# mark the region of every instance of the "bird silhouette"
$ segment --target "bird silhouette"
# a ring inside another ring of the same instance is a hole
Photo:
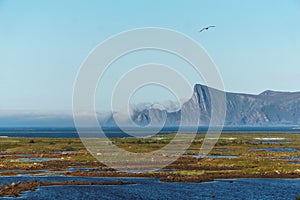
[[[205,27],[198,31],[201,32],[205,30],[208,30],[210,28],[217,27],[215,26],[207,26],[209,27]]]

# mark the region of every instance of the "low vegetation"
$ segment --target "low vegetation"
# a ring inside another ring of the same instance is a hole
[[[181,158],[167,166],[163,170],[156,172],[137,173],[137,172],[126,174],[129,176],[148,176],[159,177],[166,181],[205,181],[207,176],[210,180],[216,178],[261,177],[283,177],[300,178],[300,134],[260,133],[251,133],[247,134],[222,134],[220,138],[208,157],[201,158],[197,157],[205,135],[198,134],[195,138],[190,147]],[[72,138],[11,138],[7,137],[0,140],[0,175],[9,175],[1,170],[26,170],[26,173],[35,172],[29,170],[37,170],[46,169],[64,173],[71,167],[90,167],[98,169],[91,171],[84,171],[68,172],[69,175],[79,173],[83,176],[116,176],[121,174],[105,166],[91,155],[85,148],[80,139]],[[132,152],[149,152],[157,150],[168,144],[175,136],[170,134],[168,135],[159,135],[147,138],[115,138],[111,139],[114,144],[122,148]],[[25,162],[21,160],[24,158],[56,158],[56,160],[36,162]],[[12,175],[17,175],[13,172],[8,172]],[[123,172],[122,176],[127,176]],[[227,156],[236,156],[234,157],[225,157]]]

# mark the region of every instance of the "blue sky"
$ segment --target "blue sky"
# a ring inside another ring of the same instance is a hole
[[[61,1],[52,0],[46,1],[16,1],[0,0],[0,109],[57,110],[71,110],[73,84],[79,67],[89,53],[96,45],[112,35],[134,28],[149,27],[160,27],[167,28],[182,32],[201,44],[207,51],[218,67],[223,79],[226,91],[253,93],[259,93],[267,89],[287,91],[300,91],[300,25],[300,1],[296,0],[278,1],[205,1],[194,0],[186,1],[175,0],[127,1]],[[207,25],[216,25],[214,29],[199,34],[198,30]],[[142,93],[140,100],[151,99],[153,94]],[[187,71],[191,77],[191,83],[202,82],[196,79],[191,72]],[[168,94],[162,93],[158,100],[163,100],[169,98]],[[119,69],[115,69],[116,74]]]

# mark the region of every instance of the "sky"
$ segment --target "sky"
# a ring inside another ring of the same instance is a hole
[[[202,45],[216,65],[221,75],[226,91],[258,94],[267,89],[286,91],[300,91],[300,25],[300,0],[237,1],[231,0],[222,1],[212,0],[208,1],[190,0],[186,1],[176,0],[153,0],[149,1],[137,0],[120,1],[115,0],[105,1],[48,0],[42,1],[33,0],[21,1],[0,0],[0,110],[70,110],[72,106],[72,96],[73,86],[78,70],[91,51],[99,44],[111,36],[130,29],[148,27],[158,27],[171,29],[185,34]],[[145,61],[150,62],[152,58],[175,66],[179,71],[185,63],[169,55],[157,52],[145,52],[141,55],[136,55],[119,62],[105,80],[105,92],[97,95],[96,99],[104,98],[103,104],[99,105],[99,109],[107,109],[110,100],[102,95],[111,92],[114,82],[109,80],[116,80],[118,75],[122,75],[121,65],[129,65],[138,58],[140,64]],[[153,86],[136,93],[134,103],[145,101],[165,101],[171,98],[172,94],[166,90],[162,90]],[[201,77],[196,77],[192,71],[185,68],[180,72],[187,76],[191,84],[202,83]],[[201,33],[197,31],[208,25],[215,25],[216,27]]]

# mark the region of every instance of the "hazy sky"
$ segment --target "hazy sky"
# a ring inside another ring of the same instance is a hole
[[[96,45],[110,36],[129,29],[145,27],[162,27],[176,30],[189,36],[201,44],[207,51],[218,67],[223,79],[226,91],[254,93],[259,93],[267,89],[290,91],[300,91],[300,0],[277,1],[273,0],[267,1],[213,1],[150,0],[146,1],[139,0],[115,1],[81,1],[67,0],[59,1],[55,0],[43,1],[32,0],[20,1],[0,0],[0,109],[59,110],[66,110],[71,109],[73,84],[79,67],[89,53]],[[199,34],[198,30],[207,25],[215,25],[215,28]],[[153,94],[141,93],[141,100],[153,97]],[[191,83],[199,82],[188,69]],[[169,96],[162,94],[158,100],[162,100]],[[117,67],[113,72],[118,73]],[[109,90],[109,81],[106,86]]]

